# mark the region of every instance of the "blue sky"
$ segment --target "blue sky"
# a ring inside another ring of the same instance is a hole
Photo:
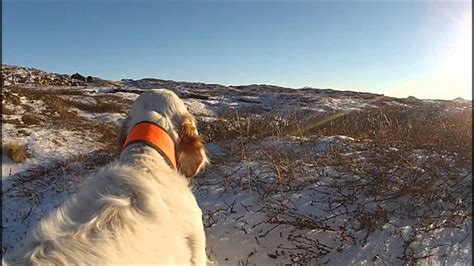
[[[4,0],[3,5],[3,63],[40,68],[47,71],[72,74],[76,72],[111,79],[152,77],[186,81],[196,81],[236,85],[262,83],[299,88],[304,86],[373,92],[400,97],[439,98],[452,99],[456,97],[471,98],[472,40],[472,18],[470,2],[332,2],[308,2],[196,1],[189,2],[153,1],[104,1]]]

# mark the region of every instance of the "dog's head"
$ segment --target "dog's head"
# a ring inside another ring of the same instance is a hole
[[[172,91],[164,89],[153,89],[143,93],[136,99],[131,108],[127,117],[123,123],[119,135],[119,154],[121,152],[126,139],[132,128],[139,122],[148,121],[157,124],[165,130],[173,140],[175,146],[177,165],[178,170],[189,179],[201,171],[208,162],[204,146],[198,133],[195,119],[188,111],[182,100]]]

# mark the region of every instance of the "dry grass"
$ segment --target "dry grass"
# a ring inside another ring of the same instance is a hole
[[[110,95],[111,96],[88,96],[94,100],[94,102],[86,102],[80,101],[64,100],[67,105],[74,107],[87,112],[98,113],[122,113],[126,112],[131,104],[131,100],[125,99],[118,97]]]
[[[206,142],[218,142],[227,155],[212,159],[213,163],[207,171],[222,176],[226,189],[255,190],[260,200],[267,224],[291,226],[304,230],[324,230],[340,234],[342,243],[358,240],[363,244],[367,239],[358,239],[361,231],[368,235],[382,229],[387,222],[400,218],[413,220],[414,234],[407,241],[405,251],[399,257],[408,264],[415,263],[419,260],[410,250],[417,237],[421,238],[438,228],[455,228],[472,215],[472,185],[469,178],[472,160],[472,105],[467,108],[459,103],[447,104],[436,107],[418,102],[410,107],[392,106],[384,104],[382,108],[350,112],[338,112],[327,114],[300,112],[287,115],[260,113],[249,115],[234,114],[220,117],[212,122],[198,121],[199,130]],[[95,137],[98,143],[104,144],[103,150],[72,160],[81,162],[92,169],[110,161],[115,150],[118,129],[113,123],[95,122],[79,116],[70,108],[74,107],[87,112],[126,112],[132,101],[113,96],[89,96],[78,90],[35,90],[15,88],[2,95],[12,103],[21,104],[19,98],[13,92],[30,99],[43,101],[46,109],[43,115],[45,122],[57,127],[80,131],[86,130]],[[39,193],[37,188],[49,189],[49,184],[63,174],[63,169],[70,161],[54,163],[44,168],[34,169],[18,178],[19,183],[34,183],[35,191],[27,191],[27,195]],[[300,235],[292,235],[287,241],[306,249],[286,250],[305,263],[322,257],[337,246],[326,246]],[[325,199],[314,198],[314,204],[327,213],[319,216],[299,213],[288,193],[301,192],[318,194],[322,191],[328,194]],[[347,152],[345,144],[337,144],[325,153],[321,155],[309,148],[317,145],[321,137],[344,135],[355,139]],[[284,141],[288,136],[307,137],[297,140],[291,149],[264,146],[263,141],[271,136]],[[208,213],[204,222],[208,228],[216,223],[219,213]],[[90,103],[70,100],[61,95],[67,95],[94,98]],[[259,171],[254,171],[246,165],[246,161],[260,162]],[[233,173],[225,173],[225,164],[242,166]],[[40,122],[25,114],[22,119],[25,124],[36,124]],[[320,169],[332,168],[338,175],[332,176]],[[342,227],[337,221],[343,218],[351,221]],[[459,111],[443,111],[448,106],[459,107]],[[323,178],[327,181],[323,186],[313,186]],[[25,147],[19,147],[19,155],[23,150],[23,161],[26,157]],[[60,186],[62,191],[70,186],[66,183]],[[70,174],[76,174],[72,168]]]
[[[350,112],[336,112],[329,114],[294,113],[287,116],[272,114],[241,116],[237,114],[225,117],[221,117],[217,120],[211,122],[199,121],[200,130],[206,141],[230,141],[242,138],[246,141],[259,140],[269,137],[304,136],[316,136],[321,137],[339,135],[348,136],[360,140],[370,140],[386,147],[405,147],[413,149],[424,149],[433,151],[468,154],[472,146],[472,106],[457,112],[447,112],[440,108],[420,105],[412,107],[388,106],[381,108]]]
[[[111,95],[103,96],[90,96],[79,90],[65,89],[53,89],[49,90],[33,89],[17,87],[10,87],[3,96],[9,98],[6,100],[20,103],[19,97],[25,97],[28,101],[33,100],[39,100],[43,102],[45,109],[41,114],[25,114],[21,117],[21,121],[17,119],[13,119],[2,121],[14,124],[19,128],[27,126],[33,126],[41,124],[47,124],[56,128],[82,132],[86,131],[91,135],[95,137],[97,142],[103,144],[103,147],[111,152],[116,150],[117,134],[117,127],[114,123],[107,122],[93,121],[79,115],[71,108],[77,108],[84,111],[96,113],[115,112],[126,112],[131,104],[131,100]],[[85,101],[74,101],[69,97],[63,97],[66,96],[89,98],[95,100],[88,103]],[[24,104],[23,109],[32,108]]]
[[[293,114],[285,117],[274,114],[242,117],[237,114],[211,122],[199,121],[200,130],[207,141],[217,141],[226,153],[225,159],[218,157],[217,164],[242,165],[230,174],[218,166],[211,165],[208,171],[223,177],[226,190],[230,188],[255,191],[262,203],[261,211],[267,218],[265,223],[277,226],[289,226],[295,229],[282,249],[301,263],[323,262],[326,254],[339,246],[328,246],[302,235],[300,230],[329,232],[341,236],[341,246],[357,241],[364,245],[370,235],[392,221],[411,221],[414,233],[406,240],[403,252],[397,256],[405,264],[415,264],[432,255],[430,248],[417,253],[413,249],[433,237],[433,230],[448,228],[458,228],[472,216],[472,156],[472,106],[454,106],[458,103],[434,106],[418,103],[410,107],[385,105],[381,108],[350,112],[339,112],[321,115]],[[314,195],[324,195],[324,197],[315,197],[311,203],[326,214],[313,215],[299,212],[291,195],[295,192]],[[352,137],[353,141],[337,142],[327,151],[321,154],[312,149],[318,144],[322,137],[341,135]],[[207,213],[204,220],[208,228],[216,223],[219,213]],[[281,144],[290,136],[303,136],[307,138],[297,140],[288,148]],[[263,141],[268,137],[276,137],[277,146],[265,146]],[[256,170],[245,164],[249,162],[259,162]],[[319,180],[324,180],[325,185],[314,186]],[[445,107],[461,107],[447,112]],[[341,226],[340,219],[351,221]],[[332,169],[331,174],[323,170]]]
[[[413,228],[413,233],[407,241],[405,250],[399,256],[400,260],[408,264],[415,264],[423,257],[432,256],[426,249],[420,253],[412,252],[413,248],[432,238],[434,230],[446,228],[458,228],[472,216],[472,190],[470,164],[459,164],[460,155],[453,154],[449,155],[428,152],[424,151],[417,155],[414,150],[408,148],[389,150],[373,142],[356,141],[342,145],[336,144],[326,152],[319,154],[310,148],[318,143],[317,137],[293,143],[290,149],[279,143],[274,146],[259,145],[255,146],[245,145],[245,161],[258,162],[249,168],[244,161],[235,172],[219,172],[220,168],[211,166],[208,170],[224,178],[225,188],[254,191],[253,195],[260,195],[258,200],[261,204],[260,214],[266,217],[265,223],[290,229],[290,236],[280,249],[294,256],[296,262],[307,263],[322,262],[325,255],[339,246],[350,245],[355,241],[364,246],[370,235],[384,228],[389,222],[394,226],[403,226],[405,221],[409,221]],[[317,231],[342,236],[338,245],[328,245],[324,242],[319,242],[304,235],[305,231]],[[309,214],[307,209],[302,212],[298,209],[298,197],[293,197],[294,193],[299,194],[312,195],[311,204],[319,215]],[[221,213],[206,213],[204,221],[208,227],[213,226]],[[236,150],[233,158],[238,160],[241,150]]]
[[[24,114],[23,116],[22,114],[21,120],[23,123],[23,125],[27,125],[27,126],[31,125],[35,125],[40,124],[41,121],[40,120],[38,117],[38,116],[31,114]]]
[[[6,154],[16,163],[20,163],[24,161],[28,158],[28,154],[24,145],[19,144],[15,142],[8,142],[10,143],[3,144],[2,147],[2,153]]]
[[[14,113],[14,112],[11,108],[7,107],[4,105],[2,105],[2,114],[5,115],[13,115]]]
[[[73,95],[84,94],[80,91],[68,90],[46,90],[32,89],[16,87],[9,87],[7,92],[2,93],[7,98],[7,102],[10,102],[15,105],[16,104],[21,105],[26,111],[30,110],[31,112],[31,107],[28,105],[22,105],[19,100],[20,95],[28,100],[39,100],[43,102],[46,108],[41,114],[44,118],[53,123],[57,121],[66,120],[74,124],[75,120],[80,119],[75,112],[70,111],[65,101],[60,98],[59,95]],[[36,119],[31,119],[32,117],[27,116],[26,119],[27,121],[36,122]],[[19,96],[13,95],[15,93]]]
[[[61,117],[66,118],[70,118],[71,115],[69,109],[73,107],[89,112],[97,113],[114,112],[126,112],[133,101],[112,95],[98,95],[94,96],[86,95],[84,91],[72,89],[50,89],[46,90],[40,89],[33,89],[17,87],[8,87],[9,91],[2,94],[7,98],[7,102],[11,102],[13,104],[20,104],[19,97],[13,94],[14,93],[32,100],[42,100],[47,106],[48,112],[53,114],[56,112]],[[90,98],[94,99],[96,103],[90,103],[74,101],[60,96],[78,96],[85,99]]]
[[[76,191],[78,186],[82,183],[85,177],[100,167],[110,162],[113,158],[112,154],[102,150],[98,150],[88,154],[78,156],[62,161],[54,161],[45,165],[39,165],[20,174],[13,180],[13,185],[8,188],[4,193],[8,200],[21,200],[30,207],[20,209],[17,215],[18,221],[22,223],[28,218],[38,203],[45,194],[55,193],[59,195],[65,191],[69,191],[69,194]],[[81,164],[81,168],[77,169],[77,163]],[[63,193],[61,197],[65,197]]]
[[[293,129],[292,121],[294,121],[294,114],[288,117],[284,117],[274,114],[266,114],[255,116],[241,116],[237,113],[233,115],[223,116],[212,122],[198,121],[199,131],[206,142],[215,141],[235,140],[242,138],[250,140],[260,140],[268,137],[275,136],[280,137],[287,136],[289,131]]]
[[[11,87],[7,93],[11,99],[20,99],[12,93],[14,93],[26,98],[28,100],[40,100],[44,103],[45,109],[40,115],[32,114],[26,114],[21,117],[21,121],[17,119],[4,119],[3,122],[13,124],[22,130],[21,127],[35,125],[42,123],[61,129],[63,128],[69,131],[75,131],[86,132],[95,138],[98,143],[106,150],[113,153],[117,151],[118,128],[115,124],[110,122],[94,121],[78,115],[76,111],[71,110],[71,107],[77,108],[87,112],[100,113],[113,112],[118,112],[122,113],[127,111],[133,101],[112,95],[102,96],[93,96],[85,95],[83,91],[67,89],[41,90],[34,90],[26,88]],[[91,98],[94,100],[89,103],[86,101],[72,101],[63,95],[84,97],[84,99]],[[31,108],[25,104],[24,108]]]
[[[11,90],[7,90],[7,88],[4,88],[2,91],[2,102],[4,101],[9,103],[15,106],[21,104],[21,101],[19,96],[13,94]]]
[[[463,146],[469,146],[473,143],[471,139],[472,133],[472,116],[470,108],[460,112],[445,112],[439,109],[422,106],[409,108],[399,107],[389,107],[353,112],[341,115],[334,114],[335,118],[321,124],[320,121],[324,119],[319,117],[312,118],[309,122],[302,126],[305,135],[315,135],[319,136],[342,135],[349,136],[360,140],[369,139],[392,145],[403,144],[411,146],[413,148],[425,148],[449,151],[457,150]]]
[[[95,123],[91,126],[93,131],[97,133],[98,141],[98,142],[103,144],[106,151],[112,153],[116,153],[117,149],[119,134],[120,127],[113,123],[108,123],[102,122],[104,123]]]

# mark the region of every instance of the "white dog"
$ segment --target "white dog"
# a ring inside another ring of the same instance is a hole
[[[189,187],[189,179],[198,173],[207,162],[205,151],[197,132],[195,120],[177,95],[166,89],[146,91],[136,99],[123,126],[124,134],[128,137],[122,139],[125,145],[118,161],[103,168],[86,182],[78,193],[40,222],[33,230],[29,232],[20,246],[5,257],[4,264],[81,264],[99,265],[110,264],[206,264],[205,237],[200,209]]]

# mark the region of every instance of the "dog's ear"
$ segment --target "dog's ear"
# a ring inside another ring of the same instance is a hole
[[[116,152],[116,156],[119,157],[122,151],[124,143],[125,143],[127,136],[127,130],[128,122],[128,118],[122,121],[118,127],[118,131]]]
[[[189,178],[195,176],[199,171],[203,169],[208,162],[204,146],[200,137],[197,130],[196,125],[192,117],[188,116],[185,116],[180,126],[179,132],[178,157],[178,163],[179,171],[184,175]]]

